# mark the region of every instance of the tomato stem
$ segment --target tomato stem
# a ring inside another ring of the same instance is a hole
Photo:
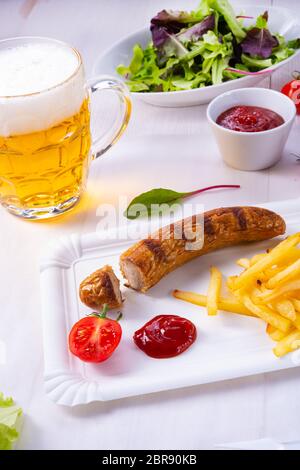
[[[118,322],[122,319],[123,315],[122,312],[119,312],[119,314],[116,320]]]
[[[109,309],[108,304],[104,304],[100,313],[98,312],[94,312],[88,315],[88,316],[92,316],[100,318],[106,318],[107,313]],[[115,321],[118,322],[120,321],[123,316],[122,312],[118,312],[118,316]]]
[[[292,74],[292,75],[295,80],[299,80],[300,78],[300,72],[298,71],[294,71]]]
[[[100,318],[106,318],[106,316],[108,309],[108,304],[104,304],[101,312],[99,315]]]
[[[88,315],[89,316],[94,316],[100,318],[106,318],[106,316],[108,309],[108,304],[104,304],[102,308],[102,310],[99,314],[99,312],[94,312]]]

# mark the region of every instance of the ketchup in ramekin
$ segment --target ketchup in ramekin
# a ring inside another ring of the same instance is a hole
[[[269,130],[280,126],[284,123],[284,119],[277,113],[269,109],[261,107],[253,106],[240,105],[232,107],[220,114],[216,121],[218,125],[231,130],[239,132],[260,132]]]

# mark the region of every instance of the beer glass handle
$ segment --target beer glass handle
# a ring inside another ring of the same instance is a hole
[[[131,113],[131,103],[127,86],[119,80],[113,77],[105,76],[100,76],[86,82],[91,94],[101,91],[111,90],[116,93],[119,99],[119,103],[120,107],[119,112],[119,117],[116,125],[113,129],[109,131],[103,136],[97,137],[93,142],[92,146],[93,158],[97,158],[104,154],[120,137],[127,127]]]

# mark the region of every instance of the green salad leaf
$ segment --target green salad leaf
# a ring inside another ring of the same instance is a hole
[[[258,17],[256,21],[256,27],[260,29],[267,29],[268,21],[268,13],[266,10],[266,12]]]
[[[245,54],[242,54],[241,58],[243,63],[249,70],[254,69],[264,69],[269,67],[273,65],[272,59],[270,58],[271,59],[252,58]]]
[[[152,41],[144,48],[137,44],[133,48],[133,55],[129,65],[120,64],[117,68],[117,72],[125,78],[127,84],[132,92],[164,92],[194,89],[211,85],[217,85],[227,81],[237,79],[244,75],[259,73],[264,70],[286,59],[295,53],[295,50],[300,48],[300,37],[288,42],[276,32],[271,32],[268,28],[268,12],[266,11],[257,18],[250,27],[245,27],[243,23],[245,16],[237,17],[235,12],[228,0],[202,0],[198,8],[190,12],[183,11],[163,10],[151,19],[150,26]]]
[[[246,35],[245,31],[238,20],[237,21],[236,15],[233,8],[230,3],[226,0],[212,0],[209,4],[212,10],[216,11],[222,15],[226,23],[236,39],[243,39]]]
[[[15,441],[16,441],[19,435],[18,431],[20,423],[20,418],[22,414],[22,409],[15,404],[12,398],[5,398],[1,392],[0,395],[0,450],[11,450]]]

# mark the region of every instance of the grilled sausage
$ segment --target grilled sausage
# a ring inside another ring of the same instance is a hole
[[[121,271],[127,282],[127,286],[139,291],[145,292],[159,281],[167,274],[192,259],[220,248],[229,246],[244,242],[251,242],[269,239],[285,233],[285,221],[277,214],[266,209],[255,207],[231,207],[212,210],[204,213],[204,224],[202,230],[205,239],[197,249],[187,249],[187,240],[184,236],[179,239],[175,239],[174,235],[184,225],[184,233],[199,230],[199,216],[193,216],[165,227],[143,240],[138,242],[121,255],[120,262]]]
[[[114,273],[113,269],[108,265],[107,265],[100,269],[99,269],[86,278],[80,285],[79,292],[80,298],[83,303],[94,310],[101,310],[106,303],[109,309],[118,308],[122,306],[122,298],[120,290],[120,282]]]

